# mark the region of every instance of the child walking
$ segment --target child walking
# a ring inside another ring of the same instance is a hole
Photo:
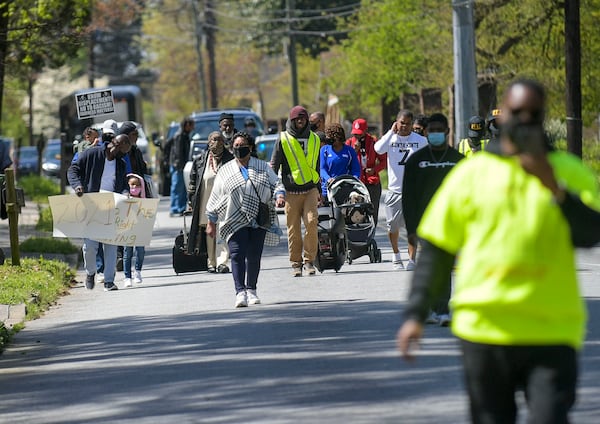
[[[145,186],[144,179],[136,174],[130,173],[127,174],[127,178],[129,189],[129,193],[131,197],[145,198]],[[131,266],[134,246],[124,246],[123,265],[123,269],[125,276],[124,283],[124,287],[132,287]],[[135,246],[136,257],[135,264],[135,270],[133,280],[133,282],[137,284],[142,283],[142,278],[141,271],[143,264],[145,254],[145,250],[144,246]]]

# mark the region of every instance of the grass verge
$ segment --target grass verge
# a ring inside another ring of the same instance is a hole
[[[27,310],[26,320],[38,319],[60,296],[66,294],[74,280],[75,275],[66,263],[54,260],[21,258],[19,266],[11,266],[9,259],[5,264],[0,266],[0,304],[16,305],[22,303],[26,304]],[[23,325],[16,325],[9,329],[0,322],[0,353],[12,336],[21,329]]]
[[[17,185],[22,188],[26,197],[37,203],[41,203],[48,204],[48,196],[60,194],[60,186],[51,179],[37,175],[28,175],[18,179]]]
[[[70,254],[75,253],[79,253],[80,249],[79,247],[71,243],[69,239],[63,238],[39,237],[30,237],[22,242],[20,245],[20,251],[25,252],[50,253]]]

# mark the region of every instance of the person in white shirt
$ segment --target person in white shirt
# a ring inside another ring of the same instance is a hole
[[[403,225],[402,202],[402,187],[405,164],[408,157],[417,150],[427,145],[427,139],[412,131],[413,113],[407,110],[401,110],[391,128],[382,138],[375,143],[375,151],[379,154],[387,154],[388,186],[388,191],[384,199],[388,234],[392,249],[392,259],[393,269],[397,270],[404,269],[398,244],[400,229]],[[417,247],[409,242],[408,247],[409,257],[415,257],[411,254]],[[409,260],[406,270],[414,270],[414,263]]]

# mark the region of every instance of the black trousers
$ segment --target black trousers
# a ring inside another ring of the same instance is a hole
[[[568,414],[574,404],[576,396],[577,364],[577,352],[572,347],[559,345],[537,346],[504,346],[474,343],[461,340],[465,379],[470,402],[470,410],[472,422],[477,424],[514,423],[517,416],[515,394],[516,390],[524,390],[528,408],[528,424],[552,423],[569,423]]]
[[[243,227],[231,235],[228,241],[232,270],[236,294],[248,289],[257,290],[257,282],[260,270],[262,253],[263,252],[266,230],[262,228]]]
[[[382,190],[381,184],[367,184],[366,186],[368,191],[374,208],[374,212],[373,217],[375,226],[377,226],[379,213],[379,208]]]
[[[448,274],[447,278],[442,291],[438,295],[433,305],[432,310],[438,315],[449,314],[449,303],[451,296],[452,285],[451,280],[451,274]]]

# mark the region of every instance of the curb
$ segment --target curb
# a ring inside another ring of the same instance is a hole
[[[10,305],[0,304],[0,322],[3,322],[7,329],[15,325],[25,321],[26,313],[26,305],[24,304]]]

